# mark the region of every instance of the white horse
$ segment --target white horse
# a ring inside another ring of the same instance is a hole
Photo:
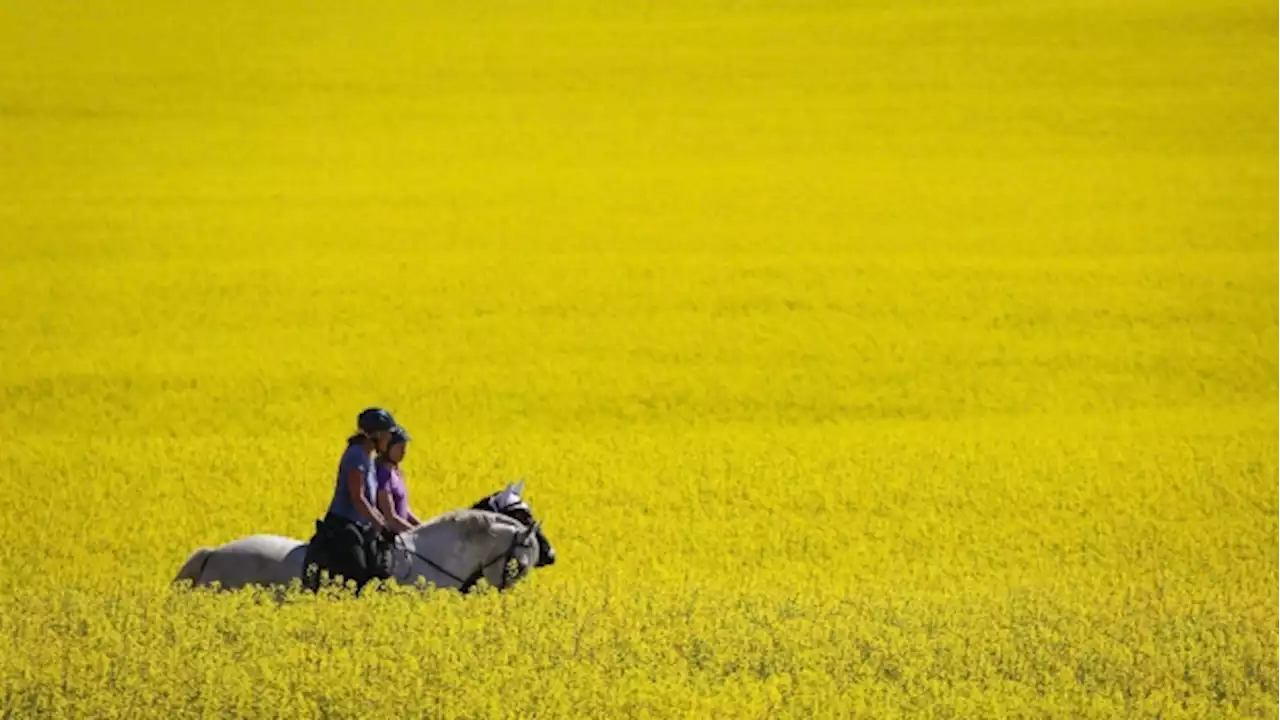
[[[393,551],[395,562],[392,580],[400,585],[416,585],[420,579],[439,588],[454,588],[467,592],[482,578],[502,590],[526,575],[539,562],[539,546],[536,538],[537,526],[526,526],[504,515],[480,510],[459,510],[446,513],[420,526],[399,535]],[[189,580],[194,587],[217,584],[221,589],[233,590],[252,585],[287,587],[295,580],[302,581],[308,543],[279,535],[257,534],[211,548],[201,548],[190,554],[174,581]]]

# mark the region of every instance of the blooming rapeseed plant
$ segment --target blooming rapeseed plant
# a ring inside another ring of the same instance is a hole
[[[9,3],[0,31],[0,717],[1275,717],[1277,704],[1277,334],[1274,7],[1227,3],[862,6],[847,3],[603,5],[575,1],[545,5],[117,4],[66,11],[43,3]],[[169,584],[190,551],[261,531],[307,539],[329,500],[342,442],[358,409],[387,405],[415,436],[405,467],[414,508],[428,516],[466,505],[520,476],[560,558],[507,593],[458,594],[397,588],[362,595],[191,591]]]

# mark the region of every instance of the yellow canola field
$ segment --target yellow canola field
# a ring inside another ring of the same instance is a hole
[[[0,717],[1277,717],[1277,7],[1263,2],[970,2],[354,3],[278,1],[213,3],[7,2],[0,14]],[[331,496],[338,455],[358,409],[386,404],[415,436],[405,468],[419,515],[459,508],[521,476],[561,559],[504,595],[396,592],[351,599],[177,592],[168,584],[191,550],[260,531],[306,538]]]

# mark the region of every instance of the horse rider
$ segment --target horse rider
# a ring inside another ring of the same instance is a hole
[[[333,495],[325,517],[318,522],[305,563],[305,584],[313,590],[319,586],[319,570],[354,581],[359,589],[371,579],[387,579],[391,575],[389,554],[383,536],[391,530],[386,517],[377,507],[377,481],[374,453],[387,453],[393,434],[403,433],[390,413],[383,408],[371,407],[358,414],[357,432],[349,437],[340,461]]]
[[[375,461],[377,485],[377,508],[384,517],[386,525],[392,533],[404,533],[423,523],[410,508],[408,501],[408,490],[400,466],[405,456],[410,438],[408,434],[403,428],[398,427],[392,431],[391,438],[386,452],[379,452]]]

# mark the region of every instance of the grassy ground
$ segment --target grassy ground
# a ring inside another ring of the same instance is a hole
[[[286,1],[182,7],[128,3],[10,3],[0,10],[0,630],[0,715],[653,716],[1277,716],[1277,342],[1276,7],[1257,3],[860,3],[499,4],[383,3],[360,8]],[[343,439],[358,409],[387,404],[416,436],[407,465],[413,504],[425,516],[464,505],[522,475],[562,560],[504,597],[387,597],[285,603],[171,592],[168,583],[191,549],[262,531],[305,537],[328,500]]]

